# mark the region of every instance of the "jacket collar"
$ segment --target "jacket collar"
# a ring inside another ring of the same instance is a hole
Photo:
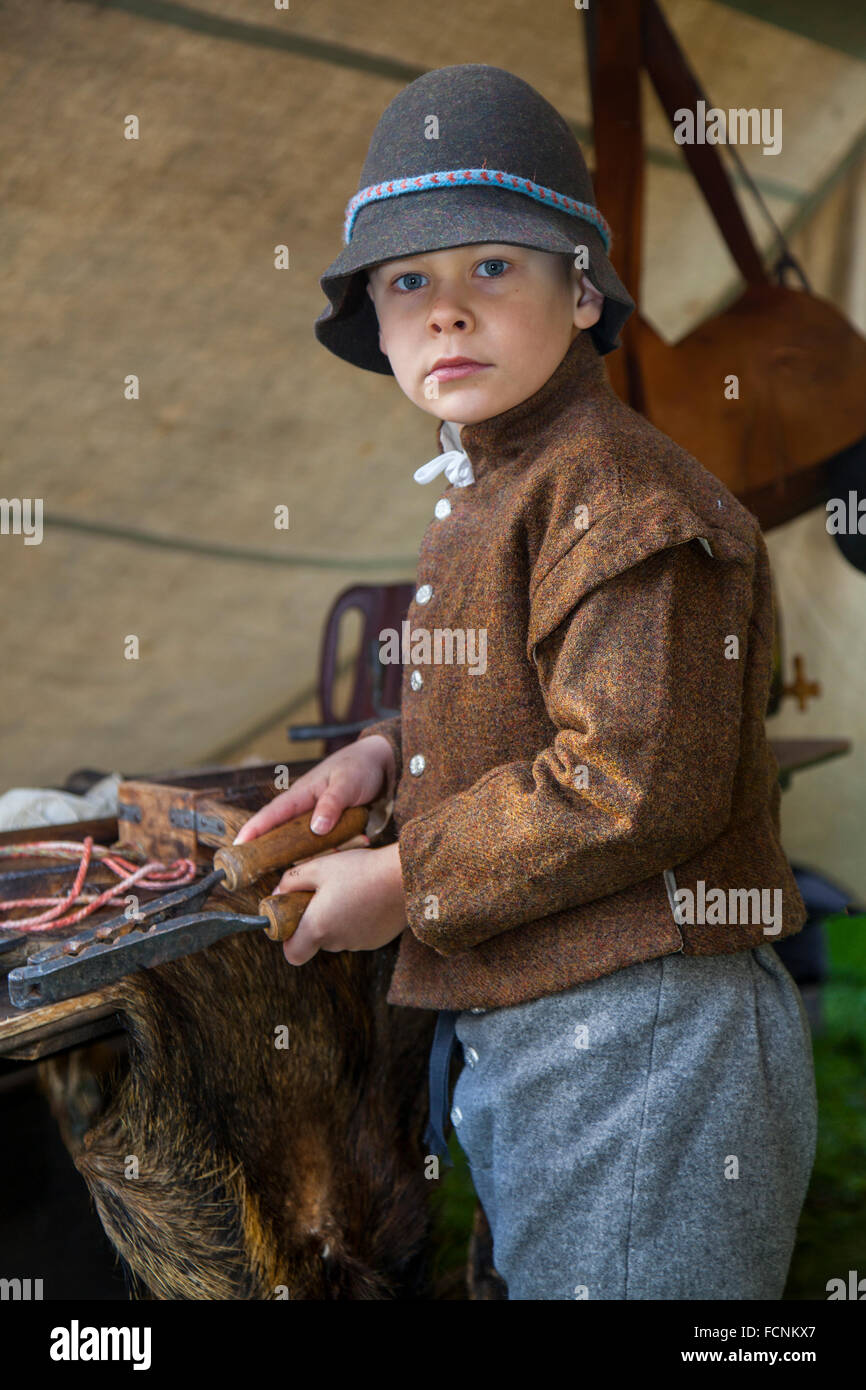
[[[532,395],[504,412],[480,422],[458,426],[449,421],[437,423],[436,440],[439,450],[462,449],[470,460],[475,481],[497,466],[528,454],[535,454],[543,445],[544,437],[555,424],[565,408],[599,392],[613,393],[602,360],[588,331],[581,331],[574,339],[564,357],[549,379]]]

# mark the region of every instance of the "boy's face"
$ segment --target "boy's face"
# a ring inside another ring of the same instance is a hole
[[[599,320],[604,297],[567,256],[504,243],[477,243],[382,262],[369,270],[367,290],[373,301],[379,322],[379,343],[403,392],[420,408],[441,419],[469,425],[495,416],[530,397],[548,380],[562,360],[575,336]],[[440,358],[464,357],[483,365],[474,369],[435,369]]]

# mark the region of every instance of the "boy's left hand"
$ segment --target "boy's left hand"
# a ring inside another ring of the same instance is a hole
[[[319,951],[374,950],[397,937],[407,925],[398,843],[375,849],[365,848],[345,849],[312,857],[295,865],[284,873],[274,892],[313,891],[314,895],[304,912],[293,936],[282,944],[286,960],[293,965],[305,964]]]

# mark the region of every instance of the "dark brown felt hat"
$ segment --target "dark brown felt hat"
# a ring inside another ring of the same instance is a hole
[[[575,255],[577,246],[587,246],[587,275],[606,298],[599,322],[588,330],[601,356],[619,346],[618,332],[636,306],[609,261],[610,229],[595,204],[593,187],[580,147],[564,118],[532,86],[510,72],[485,64],[465,64],[431,70],[402,90],[386,108],[373,133],[358,190],[346,209],[343,250],[319,281],[330,302],[314,323],[315,336],[330,352],[362,368],[392,375],[389,360],[379,349],[376,310],[366,290],[366,269],[389,259],[475,243],[498,242]]]

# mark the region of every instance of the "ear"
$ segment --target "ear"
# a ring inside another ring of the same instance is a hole
[[[597,323],[602,314],[604,302],[604,296],[591,281],[585,272],[581,270],[578,274],[578,283],[575,289],[576,297],[573,322],[579,329],[586,329]]]

